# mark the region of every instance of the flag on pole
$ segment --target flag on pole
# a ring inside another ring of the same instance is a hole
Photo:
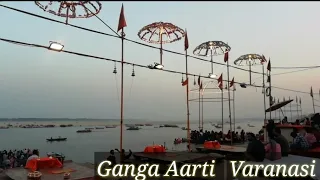
[[[200,76],[198,78],[198,85],[200,86],[201,85]]]
[[[301,96],[299,100],[300,102],[300,106],[301,104]]]
[[[124,14],[124,8],[122,3],[122,5],[119,19],[118,27],[118,31],[123,30],[124,27],[128,27],[127,26]]]
[[[189,44],[188,40],[187,31],[185,31],[185,39],[184,43],[185,51],[189,48]]]
[[[267,70],[270,71],[271,71],[271,61],[269,57],[269,61],[267,66]]]
[[[232,80],[230,83],[230,88],[233,87],[234,83],[234,76]]]
[[[312,87],[311,85],[310,95],[313,99],[313,92]]]
[[[296,103],[298,103],[298,99],[296,95]]]
[[[201,81],[199,88],[201,91],[203,87],[202,88],[202,83]]]
[[[224,62],[227,62],[229,58],[228,51],[226,51],[224,55]]]
[[[222,74],[223,76],[222,72],[220,76],[218,79],[218,85],[221,91],[223,88],[223,81],[222,77],[223,79]]]
[[[182,86],[184,86],[188,84],[188,77],[184,82],[183,80]]]

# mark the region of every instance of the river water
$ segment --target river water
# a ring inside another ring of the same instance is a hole
[[[85,128],[83,127],[72,127],[62,128],[59,127],[55,128],[44,128],[24,129],[20,128],[0,129],[0,150],[19,149],[29,148],[32,149],[39,149],[41,155],[44,156],[48,152],[59,152],[65,154],[66,158],[80,163],[87,162],[93,162],[94,156],[94,152],[108,152],[110,149],[119,148],[120,136],[120,128],[96,129],[91,133],[76,133],[77,130]],[[166,143],[167,149],[178,150],[186,150],[186,144],[175,145],[173,144],[174,138],[182,138],[187,136],[187,131],[183,130],[180,128],[156,128],[152,127],[144,127],[137,131],[127,131],[125,126],[124,128],[123,139],[123,145],[126,150],[130,149],[133,151],[143,151],[145,146],[154,144],[162,144]],[[251,122],[256,127],[248,127],[246,122],[236,124],[236,126],[240,125],[246,132],[250,131],[256,133],[261,129],[262,123],[260,122]],[[47,142],[45,138],[55,137],[59,136],[68,138],[67,141],[61,142]],[[205,130],[211,130],[220,131],[220,129],[216,129],[209,124],[204,124]],[[192,124],[190,129],[197,129],[197,124]],[[225,129],[229,129],[229,125],[225,125]],[[181,127],[186,125],[178,125]]]

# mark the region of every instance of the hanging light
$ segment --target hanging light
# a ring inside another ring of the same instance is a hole
[[[115,61],[113,73],[116,74],[117,74],[116,62]]]
[[[184,81],[183,74],[182,72],[182,76],[181,83],[185,82]]]
[[[212,78],[216,78],[218,76],[216,74],[210,73],[209,72],[209,77]]]
[[[132,72],[131,76],[134,77],[135,75],[134,66],[133,64]]]
[[[59,52],[63,50],[64,47],[65,46],[59,43],[50,41],[49,43],[50,43],[49,47],[48,48],[49,50],[58,51]]]
[[[192,84],[196,85],[195,74],[194,77],[194,83]]]

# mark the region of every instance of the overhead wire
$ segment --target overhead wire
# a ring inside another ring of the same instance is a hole
[[[69,26],[86,31],[112,37],[117,38],[122,38],[117,35],[114,35],[91,29],[75,25],[69,23],[67,24],[64,22],[53,19],[43,16],[32,13],[19,9],[18,9],[0,4],[0,7],[6,8],[11,10],[25,14],[42,19],[43,19],[57,23]],[[190,55],[186,55],[189,57],[200,61],[208,62],[219,65],[223,66],[227,66],[226,64],[213,61],[194,56]],[[151,48],[156,49],[161,49],[158,47],[154,46],[140,42],[136,41],[126,38],[124,38],[124,40],[140,45]],[[183,53],[178,52],[170,50],[164,49],[162,48],[163,51],[174,54],[185,56],[185,54]],[[229,67],[240,70],[248,72],[250,71],[247,69],[242,68],[230,65],[229,66]],[[263,74],[261,72],[253,71],[251,71],[251,73],[259,74]]]
[[[96,56],[72,51],[62,50],[60,52],[66,53],[75,55],[85,57],[102,60],[109,61],[117,63],[122,63],[120,62],[122,61],[118,60]],[[3,42],[11,43],[19,45],[33,47],[47,49],[48,51],[49,47],[47,46],[36,44],[23,42],[0,38],[0,41],[5,41]],[[300,91],[296,90],[289,89],[273,86],[272,87],[272,88],[289,91],[299,93],[309,94],[309,92]],[[145,68],[152,70],[147,66],[149,65],[143,65],[135,63],[127,62],[123,62],[124,64]],[[161,71],[178,74],[186,74],[185,72],[181,72],[172,70],[162,69]],[[188,73],[188,75],[193,76],[201,77],[207,79],[213,80],[213,79],[217,80],[216,78],[212,78],[205,76],[198,75],[196,74]],[[249,85],[250,84],[246,85],[249,86],[258,88],[262,88],[264,86],[254,85],[255,84]],[[234,81],[236,82],[233,83],[238,84],[242,84],[244,83]],[[227,80],[223,80],[224,82],[228,82]],[[151,69],[154,70],[159,70],[157,69]],[[318,93],[313,93],[316,94]]]

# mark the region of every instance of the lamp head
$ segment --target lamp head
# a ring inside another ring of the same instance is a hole
[[[64,45],[61,44],[56,42],[50,42],[50,44],[48,48],[49,50],[58,51],[59,52],[63,50],[64,46]]]

